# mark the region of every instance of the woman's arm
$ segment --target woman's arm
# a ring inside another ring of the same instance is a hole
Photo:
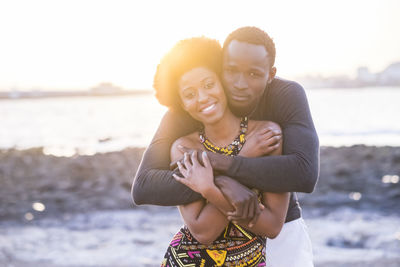
[[[276,237],[280,232],[285,221],[286,214],[288,209],[290,193],[263,193],[263,200],[262,202],[265,208],[263,209],[254,225],[250,226],[246,223],[237,223],[240,225],[254,233],[258,235],[265,236],[272,239]]]
[[[197,155],[188,156],[185,152],[183,163],[178,163],[178,166],[181,173],[185,178],[174,175],[175,179],[197,192],[208,198],[210,202],[208,202],[204,199],[188,204],[179,206],[179,210],[184,221],[192,234],[200,243],[207,244],[212,243],[221,233],[225,228],[229,222],[224,214],[213,204],[211,202],[220,204],[223,209],[229,210],[233,210],[220,191],[214,184],[213,179],[213,171],[204,153],[205,166],[201,165],[197,159]],[[171,160],[173,161],[182,157],[182,153],[177,147],[182,144],[192,146],[186,137],[177,140],[173,145],[171,149]]]

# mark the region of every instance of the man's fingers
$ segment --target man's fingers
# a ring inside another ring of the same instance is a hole
[[[243,206],[243,210],[241,216],[239,216],[239,220],[242,220],[247,219],[249,208],[249,203],[245,202],[247,203],[242,204]]]
[[[272,145],[279,144],[281,142],[282,136],[280,135],[275,135],[277,136],[266,137],[268,136],[263,136],[262,139],[265,143],[265,145],[270,146],[274,146]]]
[[[277,144],[270,146],[265,147],[263,150],[263,151],[265,154],[269,154],[273,152],[274,151],[279,148],[280,144],[281,143],[277,143]]]
[[[239,219],[243,213],[243,207],[241,203],[234,203],[231,205],[233,205],[235,209],[236,210],[232,212],[228,212],[228,220],[233,220],[235,221]]]
[[[241,203],[240,207],[242,208],[239,211],[238,208],[232,216],[231,215],[233,223],[238,223],[236,222],[242,220],[246,219],[246,218],[248,214],[248,205],[245,205],[248,203]]]
[[[255,209],[254,215],[249,222],[249,227],[253,227],[256,223],[260,215],[262,210],[260,206],[261,204],[264,207],[261,203],[257,203],[259,202],[257,201]]]
[[[257,203],[256,201],[252,201],[252,202],[249,206],[248,212],[246,220],[248,220],[254,218],[255,214],[255,211],[257,207]],[[250,225],[249,223],[249,227],[251,227]]]

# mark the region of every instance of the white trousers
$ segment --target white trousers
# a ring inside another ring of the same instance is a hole
[[[266,248],[266,267],[313,267],[313,257],[311,241],[309,237],[308,230],[303,219],[300,218],[284,224],[280,234],[274,239],[267,239]]]

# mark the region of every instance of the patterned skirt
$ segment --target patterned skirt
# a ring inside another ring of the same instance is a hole
[[[230,223],[221,234],[211,245],[204,245],[200,243],[195,239],[185,225],[173,238],[169,245],[163,261],[161,267],[184,267],[188,266],[192,267],[231,266],[265,266],[265,252],[266,238],[256,235],[235,224]]]

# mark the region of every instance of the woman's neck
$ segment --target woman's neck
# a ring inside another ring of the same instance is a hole
[[[235,138],[238,134],[240,130],[240,118],[236,117],[228,108],[221,119],[215,123],[211,124],[204,125],[205,134],[210,141],[215,145],[223,147],[229,145]]]

